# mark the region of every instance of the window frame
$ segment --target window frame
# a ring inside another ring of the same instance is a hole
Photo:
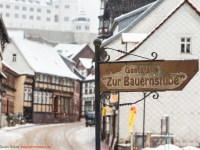
[[[41,8],[37,8],[37,12],[41,12]]]
[[[26,19],[26,15],[22,15],[22,19]]]
[[[69,9],[70,7],[70,5],[65,5],[65,9]]]
[[[17,54],[13,54],[13,60],[12,58],[13,62],[16,62],[17,58]]]
[[[32,7],[30,7],[30,11],[33,12],[34,12],[34,8]]]
[[[70,21],[69,20],[69,17],[66,17],[65,15],[64,20],[66,22]]]
[[[19,10],[19,6],[17,5],[15,5],[15,10]]]
[[[46,14],[51,14],[51,10],[49,9],[48,8],[46,12],[48,13]]]
[[[182,54],[190,54],[191,52],[191,39],[193,38],[189,37],[181,37],[180,42],[180,50]],[[189,51],[188,49],[189,47]]]
[[[6,5],[6,9],[10,9],[10,5]]]
[[[19,18],[19,14],[14,14],[14,18]]]

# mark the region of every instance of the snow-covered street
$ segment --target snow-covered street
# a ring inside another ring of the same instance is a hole
[[[4,128],[0,130],[0,146],[1,150],[24,149],[22,150],[28,149],[39,150],[37,149],[46,150],[77,150],[75,149],[82,150],[94,150],[95,148],[95,128],[93,127],[85,127],[85,123],[83,122],[76,122],[78,123],[56,124],[44,125],[40,125],[20,126],[19,128],[15,128],[11,130],[12,126],[11,128]],[[104,149],[104,145],[102,145],[102,149]]]

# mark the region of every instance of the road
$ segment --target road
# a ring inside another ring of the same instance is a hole
[[[18,149],[23,150],[40,150],[38,149],[45,150],[95,150],[95,128],[93,127],[85,127],[85,123],[83,122],[79,122],[75,123],[60,124],[40,125],[36,125],[29,127],[25,127],[7,131],[0,132],[0,149],[3,150],[14,150]],[[102,142],[102,146],[101,150],[108,150],[108,148]],[[46,146],[46,148],[43,147]],[[33,146],[38,146],[36,147]]]

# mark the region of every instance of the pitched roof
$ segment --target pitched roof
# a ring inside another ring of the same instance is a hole
[[[8,64],[3,60],[2,61],[3,66],[4,65],[17,74],[21,74],[20,73]]]
[[[21,53],[24,58],[32,69],[36,72],[53,75],[64,77],[67,77],[73,79],[79,79],[77,80],[81,79],[75,75],[65,64],[60,56],[54,51],[53,47],[43,44],[38,43],[31,41],[23,39],[16,38],[12,38],[12,40],[18,49]]]
[[[86,69],[90,69],[92,66],[92,59],[90,58],[79,58],[79,59],[82,64]]]
[[[87,76],[84,81],[96,80],[95,79],[95,75],[91,74]]]
[[[143,13],[136,18],[125,28],[119,32],[115,35],[114,35],[107,39],[103,41],[102,45],[101,43],[101,47],[102,47],[108,44],[114,40],[115,39],[121,36],[121,34],[127,32],[129,30],[141,20],[147,15],[163,1],[164,0],[157,0],[157,1],[147,5],[150,6],[146,8],[145,6],[144,6],[146,9]],[[138,9],[137,9],[133,11],[132,14],[132,15],[138,13]],[[141,9],[143,8],[138,8]]]
[[[86,44],[79,45],[77,44],[58,44],[58,45],[54,47],[55,52],[56,51],[60,50],[62,51],[61,55],[65,57],[67,57],[71,59],[72,59],[82,50],[88,45]]]
[[[180,6],[183,6],[183,4],[188,3],[191,8],[194,9],[197,14],[200,15],[200,11],[188,0],[183,0],[180,4],[165,17],[152,31],[147,35],[145,39],[144,39],[140,42],[134,46],[135,47],[128,52],[131,53],[133,52],[147,40],[151,35],[165,23],[178,9],[182,7]],[[124,54],[119,57],[115,59],[118,60],[119,60],[126,56],[128,54]]]

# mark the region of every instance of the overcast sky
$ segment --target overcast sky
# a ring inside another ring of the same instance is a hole
[[[86,12],[87,16],[90,18],[91,22],[90,30],[92,33],[96,33],[98,32],[99,20],[98,18],[100,10],[100,0],[78,0],[79,6],[79,8],[82,8],[83,7]]]

